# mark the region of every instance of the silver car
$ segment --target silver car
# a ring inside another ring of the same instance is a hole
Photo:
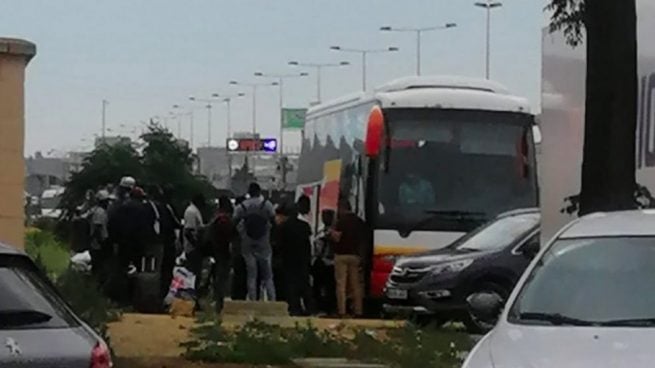
[[[464,368],[531,368],[557,368],[649,367],[655,362],[655,228],[655,211],[646,210],[590,215],[575,221],[560,231],[535,259],[520,280],[501,313],[502,305],[491,295],[478,294],[469,298],[469,305],[478,318],[489,318],[502,313],[497,326],[479,342],[464,363]]]
[[[104,341],[93,330],[77,317],[60,297],[54,287],[25,254],[0,244],[0,367],[6,368],[23,367],[37,368],[41,367],[56,368],[108,368],[112,366],[110,353]]]

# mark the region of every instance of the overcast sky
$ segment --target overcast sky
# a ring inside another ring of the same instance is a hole
[[[380,26],[428,26],[452,22],[458,23],[458,28],[429,34],[424,37],[423,66],[425,74],[450,74],[482,77],[484,72],[485,14],[468,0],[108,0],[1,0],[0,5],[0,35],[25,38],[38,44],[38,56],[30,63],[27,76],[26,153],[77,150],[89,147],[94,135],[100,132],[101,100],[108,100],[107,116],[108,128],[128,133],[152,116],[168,114],[173,104],[188,104],[188,95],[205,97],[213,93],[234,93],[243,90],[228,86],[229,80],[254,81],[253,72],[287,73],[296,70],[286,65],[289,60],[329,62],[347,60],[353,63],[351,67],[325,72],[323,87],[325,100],[359,90],[361,67],[357,57],[328,50],[330,45],[350,47],[399,47],[401,52],[371,58],[369,64],[369,84],[376,85],[394,78],[412,74],[415,68],[415,42],[411,34],[391,34],[378,32]],[[504,0],[504,7],[493,13],[492,78],[508,86],[514,93],[528,97],[536,109],[539,104],[541,36],[543,0]],[[277,133],[277,89],[262,90],[258,96],[258,124],[265,136]],[[312,73],[310,78],[288,82],[285,98],[289,107],[303,107],[315,98],[315,77]],[[249,96],[233,104],[233,130],[249,130],[251,123],[251,100]],[[225,110],[221,104],[214,108],[214,142],[225,140]],[[207,121],[206,111],[197,111],[195,145],[206,141]],[[185,121],[183,137],[189,137],[189,124]]]

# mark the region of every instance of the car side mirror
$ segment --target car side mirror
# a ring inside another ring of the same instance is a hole
[[[540,243],[537,239],[537,241],[530,241],[522,246],[521,249],[521,253],[525,256],[531,259],[533,258],[539,253],[540,249]]]
[[[501,297],[494,293],[488,293],[483,292],[470,295],[467,299],[468,308],[473,316],[477,319],[483,321],[495,321],[501,312],[504,305]]]

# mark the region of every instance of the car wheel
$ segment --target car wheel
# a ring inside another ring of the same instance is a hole
[[[492,319],[486,320],[482,320],[476,317],[468,308],[463,322],[470,333],[485,333],[491,330],[496,324],[498,320],[498,316]],[[492,282],[485,282],[479,285],[467,295],[466,300],[474,294],[489,294],[497,296],[501,300],[504,305],[510,293],[510,289],[500,283]]]

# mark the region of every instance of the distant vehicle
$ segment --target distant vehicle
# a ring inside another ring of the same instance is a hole
[[[0,244],[0,319],[0,366],[4,368],[28,367],[33,368],[111,368],[111,356],[106,344],[92,329],[76,316],[61,298],[51,283],[25,254]]]
[[[464,368],[515,367],[574,367],[579,368],[630,367],[650,366],[655,359],[653,347],[655,332],[655,211],[646,210],[589,215],[573,222],[560,231],[535,259],[517,285],[494,329],[477,344],[464,364]],[[492,318],[501,312],[504,303],[490,295],[478,294],[469,299],[471,310],[481,319]]]
[[[471,332],[487,331],[492,328],[495,321],[481,321],[468,313],[466,300],[471,295],[483,292],[491,294],[503,301],[507,300],[515,284],[539,250],[539,236],[540,215],[538,209],[515,210],[498,216],[495,220],[462,238],[444,249],[401,258],[397,262],[387,283],[386,290],[387,301],[383,308],[389,313],[411,313],[420,320],[443,322],[455,319],[463,320]]]
[[[62,197],[65,190],[63,187],[53,187],[44,191],[40,197],[41,217],[57,219],[62,215],[62,211],[59,207],[60,202]]]
[[[319,210],[336,206],[336,197],[348,198],[355,212],[365,220],[372,231],[370,248],[366,250],[364,264],[369,298],[381,301],[384,295],[384,286],[398,256],[442,248],[503,212],[520,208],[537,207],[539,202],[535,156],[536,149],[535,118],[526,99],[512,95],[502,86],[491,81],[457,77],[409,77],[390,82],[371,93],[362,93],[312,107],[307,114],[298,173],[298,192],[312,196],[313,218],[319,219]]]

